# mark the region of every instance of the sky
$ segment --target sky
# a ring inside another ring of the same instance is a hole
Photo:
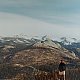
[[[57,37],[64,37],[62,36],[68,37],[72,37],[79,38],[80,36],[80,21],[79,23],[80,19],[80,0],[0,0],[0,36],[9,36],[13,35],[24,34],[30,36],[35,36],[48,35],[54,37],[54,36]]]

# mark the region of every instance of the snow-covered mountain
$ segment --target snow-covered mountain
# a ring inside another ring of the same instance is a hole
[[[45,39],[44,39],[35,43],[33,46],[38,47],[51,48],[61,48],[61,45],[58,43],[53,42],[51,39],[47,38]]]
[[[80,40],[75,38],[71,38],[63,37],[55,41],[59,42],[60,45],[71,52],[73,52],[77,55],[80,56],[80,50],[79,52],[80,46]]]
[[[45,47],[49,48],[47,47],[54,48],[52,47],[57,48],[64,48],[71,52],[73,56],[74,55],[80,56],[80,40],[75,38],[69,38],[71,37],[66,38],[68,37],[63,37],[57,40],[53,39],[53,40],[48,36],[46,35],[41,38],[43,39],[40,39],[40,41],[39,41],[33,45],[36,46],[41,47]]]
[[[21,36],[18,35],[13,37],[0,37],[0,44],[10,44],[11,45],[11,44],[14,45],[14,44],[26,44],[27,45],[35,44],[36,45],[36,44],[44,44],[44,45],[53,46],[53,45],[56,46],[57,48],[58,46],[61,47],[62,45],[65,45],[66,46],[66,45],[74,45],[75,46],[76,43],[78,45],[80,42],[79,40],[76,39],[76,38],[66,38],[66,37],[63,37],[55,41],[55,39],[52,39],[50,37],[46,35],[45,36],[34,36],[34,37],[28,37],[26,35],[20,35]],[[79,46],[77,46],[79,48]],[[59,44],[59,43],[61,43]],[[78,44],[77,43],[78,43]],[[1,46],[1,45],[0,45]],[[61,46],[60,46],[61,45]]]
[[[7,59],[8,61],[9,57],[11,59],[14,54],[19,51],[20,51],[34,47],[35,48],[42,48],[54,50],[55,49],[62,51],[61,53],[63,53],[61,54],[70,58],[77,58],[75,52],[72,48],[76,46],[71,43],[70,45],[66,45],[62,42],[65,41],[63,42],[67,42],[70,40],[66,41],[68,40],[65,38],[60,39],[63,41],[55,41],[50,38],[51,37],[44,35],[46,36],[39,37],[37,36],[30,38],[22,36],[8,37],[0,37],[0,52],[3,54],[5,54],[0,56],[2,60],[3,57],[3,59]],[[76,39],[72,39],[74,40],[73,42],[73,44],[75,40],[76,42]],[[77,49],[78,51],[79,53],[79,49]],[[67,53],[67,54],[64,53],[68,52]]]
[[[69,38],[65,37],[61,37],[58,41],[63,43],[65,45],[72,45],[72,43],[79,43],[80,41],[78,39],[74,38],[67,37]]]

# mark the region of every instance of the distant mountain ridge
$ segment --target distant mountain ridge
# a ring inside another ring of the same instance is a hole
[[[48,44],[48,43],[46,44],[46,41],[47,43],[48,41],[50,46],[50,42],[51,44],[55,44],[54,45],[56,48],[61,47],[62,47],[70,51],[70,52],[74,53],[78,56],[80,57],[80,40],[75,38],[72,38],[68,37],[70,38],[64,37],[63,37],[57,40],[53,39],[51,39],[46,35],[42,37],[42,42],[43,40],[44,44],[49,45]],[[45,41],[45,42],[44,42],[44,41]]]
[[[73,43],[69,45],[65,45],[64,43],[59,41],[55,41],[51,39],[47,36],[40,37],[36,37],[28,38],[16,36],[17,37],[1,37],[0,40],[0,63],[6,62],[10,62],[9,63],[13,61],[14,58],[18,52],[21,52],[21,54],[24,54],[24,50],[29,50],[31,53],[30,49],[31,51],[32,49],[33,53],[35,52],[37,56],[37,52],[34,50],[38,49],[36,50],[38,51],[42,50],[42,54],[45,50],[46,49],[48,49],[52,52],[50,53],[49,54],[53,53],[52,54],[52,56],[55,54],[56,55],[57,53],[57,56],[56,56],[52,57],[55,58],[54,57],[59,58],[57,57],[62,58],[62,56],[65,58],[78,59],[77,53],[75,53],[75,50],[74,52],[73,47],[79,52],[80,51],[78,47],[75,46],[76,45],[80,46],[78,45],[80,44],[75,43],[76,44],[74,45],[74,43]],[[45,57],[47,57],[46,54]],[[38,55],[40,55],[39,53]]]
[[[79,52],[80,46],[80,40],[78,40],[75,38],[69,38],[63,37],[59,40],[61,41],[58,41],[61,46],[67,49],[72,52],[73,52],[78,56],[80,57],[80,50]]]

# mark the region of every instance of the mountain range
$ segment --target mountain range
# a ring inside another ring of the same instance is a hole
[[[0,79],[10,79],[12,80],[14,78],[20,79],[18,78],[21,77],[23,74],[26,78],[27,74],[28,76],[33,74],[33,72],[40,71],[52,72],[54,68],[56,70],[59,64],[60,60],[64,60],[66,63],[67,67],[72,68],[76,67],[80,67],[80,43],[76,41],[78,40],[72,38],[70,41],[66,38],[62,38],[59,40],[54,40],[45,35],[46,36],[39,37],[37,36],[28,38],[27,36],[17,36],[19,35],[12,37],[0,37]],[[30,79],[33,80],[33,79],[34,78]],[[70,44],[65,44],[68,43]],[[74,41],[71,41],[72,40]]]
[[[1,63],[6,62],[10,63],[11,61],[11,63],[15,61],[16,60],[16,63],[17,61],[16,59],[15,56],[19,56],[17,59],[19,59],[19,58],[21,54],[22,55],[24,56],[24,57],[21,56],[24,60],[25,54],[26,55],[27,55],[26,59],[28,59],[28,57],[34,57],[33,59],[35,62],[37,58],[38,59],[39,59],[38,56],[41,57],[39,56],[43,56],[41,59],[43,60],[44,59],[42,58],[46,59],[48,56],[48,60],[50,58],[49,55],[53,58],[51,59],[55,59],[53,60],[54,62],[56,58],[56,60],[58,59],[58,60],[63,59],[62,57],[66,58],[77,59],[80,57],[79,54],[80,49],[79,51],[80,44],[79,42],[75,43],[77,42],[73,42],[71,43],[68,41],[67,40],[66,38],[61,38],[62,41],[55,41],[51,39],[46,36],[43,36],[41,39],[37,38],[34,37],[29,39],[27,38],[17,36],[15,37],[1,37],[0,40],[0,61]],[[49,50],[49,52],[48,52],[44,50]],[[72,39],[75,41],[76,41],[76,39]],[[67,44],[65,43],[69,43],[71,44]],[[45,53],[43,54],[40,53]],[[20,53],[20,55],[18,54]],[[45,58],[44,57],[45,54],[45,57]],[[61,58],[59,59],[57,58]],[[36,59],[35,58],[36,56]]]

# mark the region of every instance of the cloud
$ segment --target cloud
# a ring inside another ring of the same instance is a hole
[[[80,31],[80,27],[68,27],[56,24],[47,23],[42,21],[39,21],[39,20],[28,17],[16,15],[14,14],[4,13],[0,13],[0,35],[4,36],[8,36],[12,35],[21,34],[21,33],[31,36],[36,36],[47,35],[60,37],[64,36],[73,37],[79,37]]]
[[[7,1],[3,0],[1,1],[0,2],[0,11],[3,12],[13,13],[14,15],[14,13],[20,15],[27,16],[37,19],[46,21],[46,19],[47,19],[47,22],[58,23],[60,24],[61,23],[65,24],[66,22],[69,23],[69,22],[73,23],[69,20],[71,20],[70,18],[72,17],[69,17],[73,14],[77,14],[76,13],[80,14],[80,4],[79,6],[80,1],[78,0],[5,0]],[[48,17],[46,16],[51,16],[52,18],[47,18]],[[65,20],[63,19],[61,18],[65,18]],[[55,15],[55,18],[53,18],[54,17]],[[67,20],[68,18],[68,22]]]

